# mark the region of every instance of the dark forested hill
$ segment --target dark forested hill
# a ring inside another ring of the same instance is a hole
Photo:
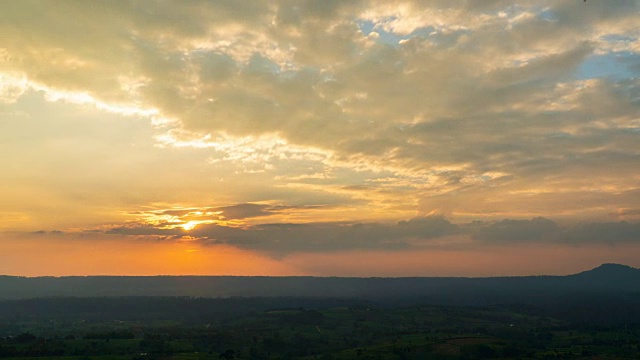
[[[231,314],[260,308],[287,307],[324,307],[333,304],[372,304],[376,306],[405,306],[419,304],[473,306],[501,306],[575,321],[628,323],[640,321],[640,270],[622,265],[607,264],[575,275],[477,278],[376,278],[185,276],[120,277],[116,276],[64,277],[24,277],[0,276],[0,306],[7,311],[0,316],[48,314],[49,315],[81,312],[98,316],[128,317],[132,314],[153,318],[163,314],[177,313],[187,316],[200,317],[204,308],[209,313]],[[220,298],[212,303],[204,298]]]
[[[604,264],[596,268],[567,277],[567,282],[579,286],[587,286],[609,289],[633,289],[637,290],[640,285],[638,282],[640,275],[640,269],[618,264]]]
[[[614,264],[605,264],[597,268],[574,275],[476,278],[434,278],[420,277],[386,278],[296,277],[186,276],[116,276],[26,277],[0,276],[0,299],[66,296],[84,297],[117,296],[180,296],[201,297],[258,296],[263,297],[286,296],[357,298],[384,299],[391,298],[422,298],[437,303],[452,303],[462,305],[482,305],[499,301],[516,302],[534,298],[546,297],[578,292],[594,294],[603,293],[627,293],[632,294],[640,292],[640,269]]]

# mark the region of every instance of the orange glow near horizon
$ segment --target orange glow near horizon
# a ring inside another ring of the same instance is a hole
[[[14,241],[0,240],[0,252],[7,260],[0,263],[0,274],[20,276],[69,276],[114,275],[148,276],[157,275],[225,275],[248,276],[353,276],[357,277],[386,276],[490,276],[559,275],[575,273],[597,266],[605,262],[617,262],[639,268],[640,245],[627,245],[614,247],[598,245],[577,247],[550,245],[529,245],[493,246],[488,248],[473,250],[430,250],[422,249],[395,251],[354,251],[311,253],[294,253],[287,256],[273,258],[254,251],[244,250],[225,245],[203,245],[193,241],[169,242],[122,239],[86,239],[62,240],[54,238],[30,237]],[[46,247],[41,246],[44,239],[47,243]]]
[[[339,253],[300,254],[292,257],[288,263],[305,273],[318,274],[326,276],[384,277],[427,276],[447,277],[451,276],[474,277],[543,275],[565,275],[579,272],[593,268],[607,262],[614,262],[640,268],[640,245],[628,245],[615,247],[599,245],[574,247],[568,246],[523,244],[525,245],[497,246],[473,250],[411,250],[394,252],[384,251],[354,251]]]
[[[26,238],[19,241],[10,241],[0,240],[0,254],[13,254],[0,264],[0,274],[20,276],[42,276],[135,275],[139,276],[154,275],[299,275],[299,272],[283,263],[256,253],[222,245],[204,246],[191,242],[168,243],[148,241],[133,242],[120,240],[90,240],[82,239],[70,240],[46,239],[47,246],[42,246],[43,239]]]

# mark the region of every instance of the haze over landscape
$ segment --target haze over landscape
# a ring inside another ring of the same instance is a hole
[[[612,1],[400,1],[39,1],[21,0],[0,2],[0,274],[23,276],[118,275],[403,276],[494,276],[580,273],[608,262],[640,266],[640,1]]]

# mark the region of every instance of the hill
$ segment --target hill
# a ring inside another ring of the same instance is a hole
[[[413,299],[418,298],[434,303],[465,305],[486,305],[507,300],[514,302],[561,296],[568,293],[640,293],[640,269],[618,264],[604,264],[594,269],[569,276],[536,276],[473,278],[451,277],[358,278],[340,277],[260,277],[220,276],[112,276],[28,277],[0,276],[0,299],[11,299],[64,296],[85,297],[116,296],[177,296],[200,297],[277,297],[286,296],[384,299]]]
[[[606,264],[591,270],[567,276],[543,276],[468,278],[354,278],[320,277],[247,277],[225,276],[163,276],[135,277],[131,276],[45,277],[26,277],[0,276],[0,304],[7,309],[6,317],[19,312],[26,314],[42,313],[46,317],[59,313],[74,313],[84,308],[90,313],[118,318],[131,312],[153,318],[169,311],[190,315],[189,308],[199,309],[203,306],[213,312],[232,313],[229,309],[242,312],[257,308],[300,307],[322,308],[330,304],[367,304],[379,307],[400,307],[421,304],[456,306],[500,306],[543,316],[552,316],[576,322],[605,323],[640,323],[640,270],[623,265]],[[178,298],[206,301],[196,303],[183,301]],[[198,310],[192,316],[197,318],[202,311]]]

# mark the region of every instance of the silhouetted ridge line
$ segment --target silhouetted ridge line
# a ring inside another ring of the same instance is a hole
[[[569,276],[535,276],[472,278],[452,277],[361,278],[321,277],[263,277],[221,276],[105,276],[71,277],[0,277],[0,299],[9,299],[66,296],[80,297],[127,296],[176,296],[199,297],[285,297],[290,296],[376,299],[420,299],[425,302],[437,304],[448,303],[464,305],[482,305],[509,302],[524,301],[528,299],[550,299],[569,293],[640,293],[640,270],[625,265],[605,264],[594,269]]]
[[[582,272],[574,275],[602,274],[612,276],[616,276],[634,274],[640,274],[640,269],[625,265],[612,263],[605,263],[593,269]]]

